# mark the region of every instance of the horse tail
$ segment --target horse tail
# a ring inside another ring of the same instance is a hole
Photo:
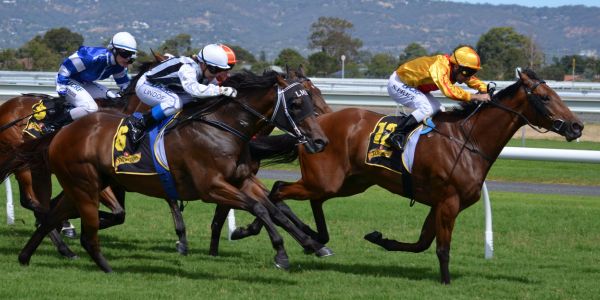
[[[292,162],[298,158],[298,147],[296,146],[297,142],[295,138],[286,134],[285,135],[265,136],[258,136],[249,142],[250,153],[252,160],[259,162],[263,160],[266,160],[263,165],[271,165],[281,163],[288,163]]]
[[[9,176],[22,169],[28,168],[34,170],[42,168],[47,169],[46,163],[47,151],[54,134],[48,134],[38,138],[25,141],[24,143],[16,147],[6,143],[0,143],[0,149],[4,154],[6,159],[0,163],[0,182],[4,181]]]

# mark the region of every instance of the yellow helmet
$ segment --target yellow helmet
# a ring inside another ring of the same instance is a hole
[[[468,46],[463,46],[454,50],[454,51],[450,59],[451,62],[459,66],[472,69],[477,70],[481,69],[480,57],[474,49]]]

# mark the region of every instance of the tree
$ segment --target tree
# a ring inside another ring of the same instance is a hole
[[[295,50],[287,48],[281,51],[276,59],[275,58],[274,64],[281,67],[285,69],[286,65],[293,68],[296,68],[301,65],[306,65],[307,63],[306,59],[300,54]]]
[[[394,70],[398,65],[398,62],[395,57],[389,54],[385,53],[378,53],[380,54],[375,54],[371,60],[368,65],[367,77],[374,78],[387,78],[391,75]]]
[[[230,46],[228,45],[234,52],[236,56],[238,63],[247,63],[251,64],[256,62],[256,59],[254,55],[247,50],[243,48],[240,46],[234,45]]]
[[[5,70],[21,70],[23,69],[23,65],[19,63],[19,62],[16,55],[17,55],[16,50],[12,49],[5,49],[0,51],[0,69]]]
[[[24,66],[26,70],[45,71],[56,71],[62,60],[63,56],[55,52],[44,43],[42,37],[37,36],[25,44],[18,52],[18,56],[24,58]]]
[[[188,34],[178,34],[178,35],[163,42],[158,48],[161,53],[169,53],[176,56],[187,55],[191,55],[196,54],[196,51],[193,51],[191,41],[191,36]]]
[[[349,60],[353,60],[358,55],[358,49],[362,47],[362,40],[352,37],[347,31],[351,30],[354,26],[352,23],[343,19],[332,17],[320,17],[316,22],[311,25],[311,34],[309,38],[309,49],[319,49],[323,52],[332,57],[340,57],[343,53]]]
[[[308,70],[308,76],[313,76],[326,77],[330,74],[335,72],[341,69],[341,63],[338,63],[338,59],[331,56],[324,52],[317,52],[308,56],[308,61],[309,65]]]
[[[490,29],[487,33],[482,35],[477,43],[477,49],[481,59],[482,69],[479,73],[480,77],[494,80],[505,80],[514,78],[514,71],[516,67],[524,67],[529,66],[530,58],[539,56],[535,53],[531,53],[532,48],[534,52],[537,47],[532,46],[533,42],[527,37],[518,33],[511,27],[498,27]]]
[[[64,56],[68,55],[76,51],[79,47],[83,45],[84,39],[82,35],[78,33],[73,32],[66,28],[63,27],[59,28],[51,29],[46,32],[42,38],[42,42],[46,44],[53,52],[60,54]]]
[[[399,55],[399,59],[398,63],[399,65],[418,57],[426,56],[428,55],[427,51],[424,47],[417,43],[411,43],[402,51],[404,52]]]

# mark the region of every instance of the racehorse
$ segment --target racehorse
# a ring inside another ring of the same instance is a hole
[[[277,73],[271,72],[258,76],[249,72],[234,74],[224,84],[238,89],[238,96],[234,99],[222,96],[186,107],[178,119],[180,124],[171,130],[165,138],[165,151],[169,159],[169,167],[175,181],[176,189],[182,200],[201,200],[239,209],[247,210],[264,221],[275,251],[275,266],[288,269],[289,262],[281,237],[275,228],[272,218],[295,238],[304,248],[314,252],[318,256],[329,256],[331,251],[299,230],[268,200],[266,188],[257,179],[248,166],[248,154],[247,141],[265,125],[271,123],[293,134],[311,152],[321,152],[328,142],[316,122],[308,93],[299,82],[290,83]],[[41,154],[46,159],[64,190],[64,195],[37,229],[19,255],[19,261],[26,265],[45,235],[66,218],[80,217],[82,226],[81,244],[102,271],[109,272],[113,271],[100,251],[97,232],[99,228],[98,206],[100,192],[110,185],[117,194],[125,190],[166,199],[166,193],[157,176],[137,176],[129,174],[116,174],[112,162],[111,148],[113,139],[122,119],[114,114],[96,113],[77,120],[57,133],[46,150],[37,148],[37,152],[20,152],[16,163],[9,169],[1,169],[0,174],[5,175],[24,165],[39,167],[40,159],[32,159]],[[25,143],[20,149],[31,149],[31,144]]]
[[[41,94],[26,94],[8,100],[0,106],[0,124],[4,124],[0,128],[0,165],[6,164],[15,159],[13,150],[20,146],[28,139],[28,135],[23,134],[23,130],[32,114],[32,106],[37,103],[43,98],[49,96]],[[22,168],[14,173],[19,187],[20,196],[20,204],[25,208],[32,210],[38,219],[49,210],[51,193],[50,174],[42,172],[32,172],[27,168]],[[135,94],[135,85],[138,79],[143,72],[164,59],[162,55],[153,52],[156,61],[142,64],[138,76],[134,77],[129,87],[123,92],[121,99],[97,99],[96,101],[101,111],[128,114],[141,110],[148,109]],[[102,203],[110,209],[111,213],[100,211],[102,221],[101,228],[105,228],[123,223],[125,218],[124,205],[124,194],[114,195],[109,187],[102,192]],[[176,249],[182,254],[187,254],[187,240],[185,236],[185,228],[182,216],[176,201],[165,199],[169,205],[173,216],[176,233],[179,238]],[[64,242],[56,229],[50,233],[50,238],[57,248],[60,254],[68,258],[77,257]]]
[[[489,170],[506,144],[520,127],[528,125],[539,131],[534,125],[559,134],[571,141],[581,136],[584,125],[568,108],[557,94],[530,69],[519,73],[517,82],[499,92],[487,103],[468,103],[460,109],[439,113],[433,119],[435,126],[432,132],[421,136],[416,146],[411,177],[412,184],[405,186],[401,174],[365,163],[369,137],[382,115],[361,109],[351,108],[324,115],[317,119],[330,142],[324,152],[308,156],[303,148],[298,149],[302,178],[294,183],[278,181],[274,183],[269,197],[296,225],[321,243],[328,243],[329,237],[322,207],[323,203],[330,198],[355,195],[374,185],[378,185],[394,193],[431,207],[423,225],[420,237],[416,243],[407,243],[385,238],[378,231],[367,234],[365,239],[390,251],[422,252],[429,248],[435,238],[442,283],[450,284],[449,262],[451,237],[456,218],[459,213],[479,200],[482,186]],[[284,203],[283,199],[310,200],[317,229],[316,233],[295,216]],[[232,235],[233,240],[259,233],[262,224],[257,220],[245,228],[238,228]],[[274,136],[261,139],[252,143],[261,143],[259,149],[278,148],[289,139]],[[260,154],[260,149],[253,152]]]

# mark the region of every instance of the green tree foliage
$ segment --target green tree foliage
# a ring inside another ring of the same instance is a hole
[[[398,62],[396,58],[390,54],[384,53],[380,53],[374,55],[368,65],[368,70],[365,75],[370,78],[388,78],[396,68],[398,66]]]
[[[255,61],[251,66],[251,71],[255,73],[260,74],[264,71],[266,70],[270,70],[271,69],[271,65],[269,62],[263,61]]]
[[[19,49],[17,56],[23,58],[23,64],[25,69],[28,70],[40,71],[57,70],[61,62],[65,58],[60,54],[55,52],[44,42],[42,37],[36,36],[35,38],[26,43],[23,47]]]
[[[427,50],[424,47],[417,43],[412,43],[408,45],[407,46],[399,56],[398,65],[402,64],[413,59],[424,56],[427,56],[428,54]]]
[[[193,55],[197,51],[193,51],[191,41],[191,36],[188,34],[179,34],[174,37],[166,40],[158,48],[160,53],[169,53],[176,56],[189,56]]]
[[[534,64],[539,64],[536,57],[542,57],[535,52],[536,47],[531,45],[534,43],[527,37],[518,33],[511,27],[497,27],[491,29],[480,37],[477,43],[477,50],[480,56],[483,70],[479,71],[479,77],[492,80],[506,80],[514,78],[514,71],[516,67],[525,67]],[[530,63],[530,60],[535,60],[535,63]]]
[[[5,70],[23,70],[24,68],[23,64],[18,61],[17,54],[16,56],[17,51],[13,49],[6,49],[0,51],[0,69]]]
[[[251,64],[255,63],[257,61],[254,55],[247,50],[240,46],[234,45],[228,45],[234,52],[239,65],[241,63]]]
[[[64,56],[66,56],[76,51],[79,47],[83,45],[84,39],[82,35],[78,33],[72,32],[68,28],[60,27],[62,28],[51,29],[46,32],[42,38],[43,43],[45,43],[51,50]]]
[[[318,49],[332,57],[340,57],[343,53],[349,60],[353,60],[358,55],[358,49],[362,47],[362,42],[360,39],[354,38],[348,33],[354,26],[352,23],[343,19],[332,17],[320,17],[316,22],[311,25],[311,33],[309,39],[309,49]]]
[[[281,67],[285,69],[286,65],[292,68],[296,68],[301,65],[307,65],[307,60],[299,53],[295,50],[287,48],[281,51],[276,59],[275,58],[274,64]]]
[[[330,74],[335,72],[341,69],[341,62],[337,59],[331,56],[324,52],[317,52],[308,56],[308,61],[309,65],[308,70],[308,76],[326,77]]]

